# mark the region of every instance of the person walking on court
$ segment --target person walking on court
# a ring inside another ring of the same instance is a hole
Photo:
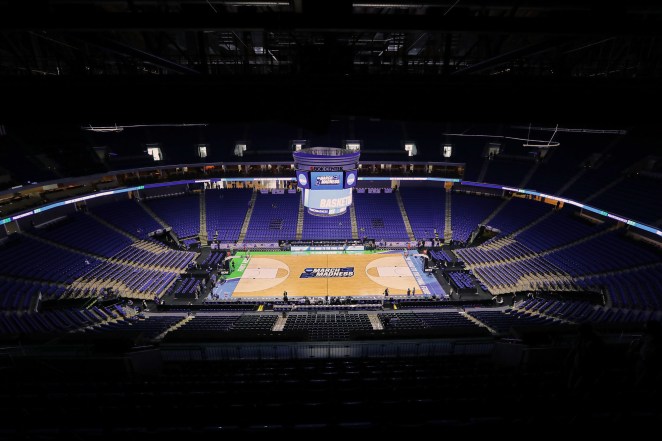
[[[411,294],[411,290],[409,287],[407,290],[407,296],[410,296]]]
[[[415,286],[412,291],[412,295],[415,295],[416,291],[416,290]]]

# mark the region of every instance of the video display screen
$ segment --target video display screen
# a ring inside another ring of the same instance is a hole
[[[343,189],[343,171],[339,171],[335,172],[310,172],[311,177],[310,188],[314,190],[330,190]]]
[[[327,214],[339,214],[344,212],[352,203],[352,189],[328,190],[312,190],[304,190],[304,207],[311,209],[312,213]]]

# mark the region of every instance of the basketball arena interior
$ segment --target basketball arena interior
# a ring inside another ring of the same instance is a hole
[[[370,436],[440,436],[503,428],[513,437],[589,428],[595,434],[620,428],[659,428],[662,373],[662,157],[659,104],[662,99],[662,7],[638,0],[614,6],[580,0],[555,5],[537,0],[267,1],[0,1],[0,411],[0,439],[26,439],[194,436],[213,439],[246,434],[319,436],[346,432]]]

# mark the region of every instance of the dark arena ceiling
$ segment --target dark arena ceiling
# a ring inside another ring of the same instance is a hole
[[[163,117],[178,121],[282,120],[311,122],[341,113],[400,119],[480,121],[546,121],[606,122],[634,124],[655,122],[656,114],[648,110],[660,100],[662,7],[659,2],[635,1],[619,2],[616,6],[597,1],[486,0],[350,1],[346,0],[220,1],[123,1],[42,0],[38,1],[0,1],[0,123],[33,121],[94,123],[163,122]]]

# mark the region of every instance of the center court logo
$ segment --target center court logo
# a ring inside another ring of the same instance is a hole
[[[353,277],[354,273],[354,267],[345,267],[341,268],[306,268],[302,274],[301,272],[300,278],[328,278],[349,277]]]

